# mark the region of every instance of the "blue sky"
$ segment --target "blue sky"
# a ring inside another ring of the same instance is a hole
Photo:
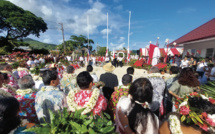
[[[89,16],[90,28],[90,38],[94,40],[95,44],[93,46],[97,43],[101,46],[106,46],[107,42],[106,35],[106,14],[109,13],[109,49],[111,52],[113,48],[117,49],[121,49],[128,46],[128,21],[129,11],[131,11],[131,26],[130,45],[130,49],[138,49],[144,47],[149,44],[149,40],[156,44],[157,37],[160,37],[159,42],[160,46],[164,46],[165,40],[167,38],[172,41],[178,38],[215,17],[215,0],[7,0],[21,7],[32,12],[36,15],[42,17],[48,25],[49,30],[41,34],[40,39],[33,36],[28,36],[34,39],[44,42],[58,44],[62,43],[62,35],[59,24],[60,22],[64,23],[66,41],[72,35],[79,35],[81,34],[87,36],[87,16]]]

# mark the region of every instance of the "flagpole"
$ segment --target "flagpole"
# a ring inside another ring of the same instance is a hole
[[[88,29],[87,27],[88,31],[88,50],[89,48],[89,16],[87,16],[87,23],[88,27],[87,25]]]
[[[131,15],[131,11],[129,11],[129,22],[128,35],[128,46],[127,59],[127,64],[129,59],[130,58],[129,53],[129,48],[130,34],[130,21]]]
[[[108,56],[108,12],[107,14],[107,45],[106,52],[106,56]]]

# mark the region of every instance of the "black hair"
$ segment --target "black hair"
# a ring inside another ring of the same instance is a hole
[[[50,85],[50,84],[52,80],[56,80],[58,77],[58,72],[55,70],[48,70],[45,72],[44,73],[42,77],[44,85]]]
[[[132,76],[128,74],[126,74],[122,77],[122,81],[123,85],[126,85],[131,83],[132,81]]]
[[[6,73],[2,73],[3,79],[5,80],[9,79],[8,74]]]
[[[129,74],[133,75],[134,73],[134,68],[132,67],[128,67],[127,70],[127,74]]]
[[[170,70],[172,73],[173,74],[178,74],[179,72],[179,67],[175,66],[172,66],[170,69]]]
[[[75,69],[74,68],[74,67],[70,65],[68,66],[67,67],[67,73],[69,74],[73,73]]]
[[[21,121],[19,116],[17,116],[17,115],[19,111],[19,103],[16,98],[12,97],[1,97],[0,100],[0,133],[3,134],[7,134],[14,129],[20,125]]]
[[[77,77],[77,82],[78,86],[82,89],[86,89],[89,88],[90,83],[93,82],[93,79],[89,73],[90,72],[84,71],[80,73],[79,73]]]
[[[92,72],[93,70],[93,69],[92,65],[88,65],[87,68],[87,72]]]
[[[145,133],[147,128],[148,119],[149,113],[152,117],[153,127],[156,128],[158,128],[155,117],[155,116],[147,107],[146,109],[142,107],[143,106],[134,102],[137,101],[141,103],[147,102],[150,103],[152,102],[153,91],[153,88],[151,82],[146,78],[140,78],[136,80],[135,80],[130,87],[129,92],[129,93],[132,97],[131,104],[131,111],[128,116],[129,124],[130,128],[136,133],[137,133],[136,129],[140,123],[142,124],[142,128],[141,133]]]

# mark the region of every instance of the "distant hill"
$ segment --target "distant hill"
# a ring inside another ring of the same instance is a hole
[[[27,38],[23,39],[24,44],[25,43],[27,43],[31,46],[29,47],[32,47],[36,49],[40,49],[44,48],[50,50],[55,50],[57,45],[53,44],[44,43],[39,41],[34,40],[30,38]]]

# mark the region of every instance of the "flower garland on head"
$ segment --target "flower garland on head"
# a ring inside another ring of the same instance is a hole
[[[188,101],[189,97],[194,98],[192,97],[196,97],[201,98],[210,102],[213,104],[215,104],[215,100],[206,96],[202,94],[200,94],[196,92],[192,92],[192,93],[186,95],[182,98],[177,98],[175,101],[175,106],[177,110],[181,116],[181,122],[191,123],[192,122],[197,126],[198,126],[205,131],[207,131],[211,130],[215,132],[214,130],[215,128],[215,114],[209,114],[198,109],[190,106],[190,105]]]
[[[25,71],[29,72],[29,70],[27,68],[19,67],[18,66],[17,71]]]
[[[17,95],[22,95],[23,96],[27,94],[29,94],[35,92],[31,89],[18,89],[16,92]]]
[[[84,112],[83,110],[82,115],[90,112],[91,111],[92,111],[96,104],[99,96],[100,94],[100,90],[96,88],[96,89],[93,90],[91,97],[87,103],[85,103],[85,105],[83,107],[78,105],[75,101],[75,94],[81,91],[80,89],[75,89],[70,91],[67,97],[67,103],[69,107],[70,110],[74,112],[74,111],[79,110],[84,108]]]

